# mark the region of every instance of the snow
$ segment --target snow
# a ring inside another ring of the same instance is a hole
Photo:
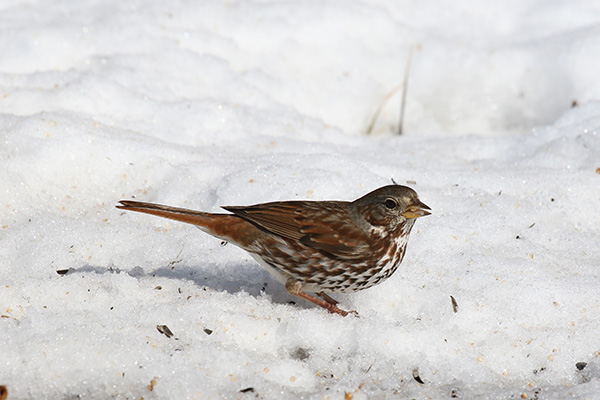
[[[96,1],[4,0],[0,6],[0,312],[0,382],[11,399],[42,398],[134,399],[259,398],[355,399],[378,398],[589,398],[600,398],[600,349],[598,341],[600,298],[600,76],[597,72],[600,43],[600,5],[595,1],[420,2],[371,0],[303,2]],[[287,294],[248,254],[185,224],[115,209],[118,200],[129,198],[215,212],[223,205],[244,205],[277,200],[352,200],[393,180],[414,188],[434,213],[416,222],[402,267],[387,281],[366,291],[336,296],[344,310],[358,310],[361,318],[341,318]],[[413,52],[403,136],[395,136],[400,98],[397,93],[384,107],[371,136],[364,131],[385,96],[401,83],[409,52]],[[174,335],[169,338],[156,328],[165,324]]]

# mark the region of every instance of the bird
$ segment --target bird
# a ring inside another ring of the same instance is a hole
[[[211,213],[133,200],[120,200],[116,208],[144,213],[192,224],[208,234],[237,246],[246,251],[294,296],[304,299],[333,313],[344,317],[351,313],[358,315],[356,311],[346,311],[338,307],[339,302],[332,298],[328,293],[348,293],[363,290],[378,284],[390,277],[400,265],[404,256],[410,232],[417,218],[431,214],[431,209],[420,200],[416,192],[409,187],[396,184],[381,187],[353,201],[316,201],[298,200],[270,202],[247,206],[222,206],[228,213]]]

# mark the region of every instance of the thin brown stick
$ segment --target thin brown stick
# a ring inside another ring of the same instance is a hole
[[[395,87],[387,94],[386,95],[378,107],[370,121],[369,125],[367,129],[367,135],[370,135],[372,132],[378,119],[381,112],[386,104],[390,99],[392,97],[402,88],[402,84],[400,84]]]
[[[403,132],[403,126],[407,93],[408,83],[412,62],[412,58],[414,47],[410,47],[408,55],[404,75],[403,82],[395,87],[389,92],[385,96],[379,105],[371,119],[366,131],[367,135],[371,134],[376,124],[383,109],[389,100],[399,91],[403,89],[401,97],[399,123],[397,133],[400,136]]]
[[[408,89],[408,83],[412,61],[412,57],[414,48],[412,46],[409,50],[408,56],[407,58],[405,70],[403,83],[402,85],[403,89],[400,107],[400,112],[398,128],[397,132],[398,136],[403,134],[403,126],[407,93]]]

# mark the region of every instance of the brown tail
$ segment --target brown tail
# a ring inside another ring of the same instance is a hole
[[[220,214],[215,214],[168,206],[152,203],[143,202],[128,200],[121,200],[116,207],[124,210],[140,212],[188,223],[199,226],[211,225],[210,223],[213,218],[218,216]]]
[[[116,207],[121,209],[149,214],[195,225],[204,231],[214,236],[231,242],[243,248],[245,248],[254,238],[259,231],[255,226],[241,218],[232,214],[223,214],[209,213],[187,209],[179,208],[157,204],[130,200],[121,200]]]

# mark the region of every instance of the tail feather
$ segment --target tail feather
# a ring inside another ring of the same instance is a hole
[[[202,227],[210,223],[211,220],[215,217],[223,214],[214,214],[182,208],[178,208],[164,205],[130,200],[121,200],[116,207],[122,209],[129,211],[134,211],[149,214],[196,225]]]
[[[123,210],[139,212],[153,215],[191,224],[196,226],[205,232],[216,237],[233,243],[242,248],[247,249],[259,235],[263,234],[260,230],[252,224],[237,216],[232,214],[210,213],[152,203],[141,202],[130,200],[121,200],[116,207]]]

